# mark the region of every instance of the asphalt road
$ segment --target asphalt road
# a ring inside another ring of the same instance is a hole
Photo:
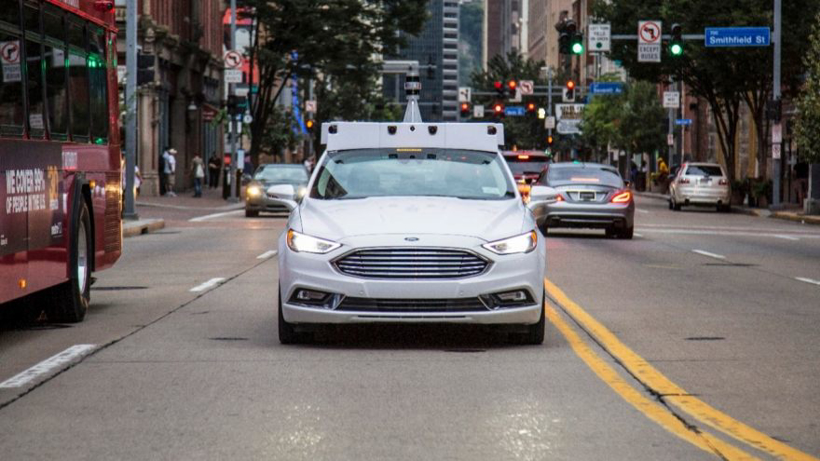
[[[500,338],[473,328],[361,326],[330,332],[311,345],[281,346],[276,339],[276,240],[286,220],[274,217],[247,219],[235,212],[190,222],[207,211],[150,209],[168,221],[165,230],[125,240],[125,254],[115,268],[98,274],[86,322],[76,325],[38,325],[0,329],[0,459],[478,459],[573,460],[814,459],[820,455],[820,281],[820,240],[820,228],[710,210],[670,212],[663,201],[639,199],[635,240],[606,240],[600,231],[551,231],[548,240],[548,331],[544,346],[508,346]],[[29,369],[11,388],[1,384]]]

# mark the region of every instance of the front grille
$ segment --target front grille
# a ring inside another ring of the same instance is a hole
[[[477,297],[471,298],[443,299],[390,299],[368,298],[345,297],[335,311],[378,312],[392,312],[397,313],[420,312],[458,312],[481,311],[487,310],[482,302]]]
[[[438,279],[470,277],[481,273],[488,267],[488,262],[476,255],[466,251],[429,248],[388,248],[384,249],[374,249],[360,250],[344,256],[335,262],[336,267],[342,272],[348,275],[369,278],[414,279]]]

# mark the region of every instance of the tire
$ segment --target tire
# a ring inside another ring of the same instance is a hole
[[[720,205],[717,207],[717,211],[723,213],[727,213],[731,212],[731,205]]]
[[[671,198],[668,202],[668,206],[669,210],[673,210],[673,204]]]
[[[608,238],[613,238],[617,237],[618,233],[617,229],[613,227],[607,227],[605,230],[605,236]]]
[[[245,212],[245,217],[251,218],[260,216],[259,215],[259,211],[250,210],[246,209]]]
[[[305,342],[306,338],[306,334],[304,333],[297,332],[292,324],[287,322],[284,318],[282,308],[282,304],[281,291],[279,291],[278,300],[278,337],[281,344],[285,345]]]
[[[542,294],[541,314],[537,323],[530,325],[526,325],[526,331],[523,333],[510,334],[512,344],[527,345],[539,345],[543,344],[545,337],[545,332],[546,324],[544,304],[546,296]]]
[[[680,211],[681,209],[681,205],[677,203],[677,202],[673,200],[672,203],[672,207],[673,211]]]
[[[84,200],[80,198],[80,204],[72,217],[71,232],[69,236],[70,242],[68,255],[69,261],[69,281],[55,287],[49,290],[46,297],[49,301],[45,308],[46,314],[50,322],[67,323],[78,323],[84,319],[90,303],[91,269],[94,256],[90,212]]]
[[[624,239],[633,239],[634,233],[634,227],[629,227],[623,229],[619,231],[618,236],[619,238]]]

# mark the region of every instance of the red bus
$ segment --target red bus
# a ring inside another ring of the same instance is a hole
[[[92,272],[111,267],[120,256],[122,245],[121,196],[121,158],[118,122],[118,99],[116,73],[116,33],[113,1],[83,0],[4,0],[0,12],[0,217],[0,311],[14,303],[30,316],[39,316],[43,309],[52,322],[80,322],[88,307]]]

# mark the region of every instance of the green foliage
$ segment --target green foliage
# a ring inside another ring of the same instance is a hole
[[[622,95],[607,95],[595,96],[585,109],[582,124],[582,140],[584,144],[599,153],[599,159],[604,158],[608,146],[634,153],[650,153],[662,148],[665,141],[664,109],[660,106],[654,84],[639,81],[626,86]]]
[[[493,57],[488,63],[488,70],[484,72],[473,72],[471,79],[471,85],[474,91],[495,92],[493,85],[495,81],[505,82],[511,79],[520,80],[533,80],[536,85],[546,85],[547,81],[539,77],[541,67],[545,65],[543,61],[525,60],[518,52],[514,51],[507,55],[506,60],[500,56]],[[527,115],[522,117],[506,117],[500,120],[504,124],[506,148],[531,149],[543,150],[547,147],[546,140],[547,132],[544,126],[544,122],[533,115]],[[493,121],[492,105],[496,102],[502,102],[505,106],[516,105],[524,106],[531,101],[541,108],[546,106],[544,97],[524,97],[521,103],[509,103],[506,98],[497,98],[493,96],[473,96],[473,104],[483,104],[485,108],[485,121]]]
[[[294,131],[294,120],[292,112],[280,106],[275,106],[267,120],[266,129],[261,131],[256,140],[259,144],[258,145],[263,147],[261,152],[277,155],[281,155],[284,149],[295,150],[302,137]]]
[[[476,1],[469,3],[462,3],[460,7],[459,30],[459,82],[465,85],[470,81],[470,77],[476,70],[481,68],[483,37],[483,2]]]
[[[252,142],[251,155],[255,157],[271,137],[266,131],[270,129],[269,119],[275,116],[277,99],[290,78],[295,74],[302,78],[322,76],[362,82],[376,77],[378,70],[374,57],[403,43],[399,31],[415,34],[420,31],[427,17],[427,0],[240,0],[238,7],[245,9],[243,14],[255,18],[258,25],[255,35],[255,46],[247,52],[259,70],[259,92],[251,109],[255,122],[252,128]],[[361,93],[348,96],[361,102]]]
[[[795,134],[801,154],[811,163],[820,163],[820,15],[818,15],[810,39],[810,48],[804,60],[807,69],[805,85],[797,101],[798,114],[795,129]]]

